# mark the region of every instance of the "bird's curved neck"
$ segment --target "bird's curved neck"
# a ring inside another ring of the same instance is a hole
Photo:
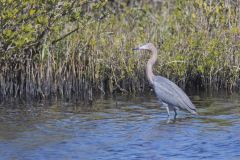
[[[152,54],[150,59],[148,60],[146,70],[147,77],[150,83],[153,84],[153,80],[154,76],[152,69],[153,70],[152,68],[155,63],[157,59],[157,50],[154,46],[151,50]]]

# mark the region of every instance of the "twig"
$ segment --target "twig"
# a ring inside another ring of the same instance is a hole
[[[64,35],[56,40],[55,39],[52,43],[52,45],[58,42],[59,41],[60,41],[70,35],[75,32],[80,28],[78,27],[76,28],[70,32]]]

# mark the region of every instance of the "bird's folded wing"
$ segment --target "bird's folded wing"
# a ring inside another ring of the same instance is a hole
[[[155,76],[154,79],[154,88],[157,95],[159,99],[160,99],[164,102],[172,105],[175,106],[179,107],[183,109],[190,110],[188,111],[193,110],[195,111],[196,109],[195,107],[189,98],[181,88],[179,88],[176,84],[164,77],[160,76]]]

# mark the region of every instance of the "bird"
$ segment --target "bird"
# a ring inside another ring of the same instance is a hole
[[[149,82],[153,87],[156,95],[158,99],[160,106],[161,106],[165,107],[167,111],[168,117],[170,117],[170,111],[174,110],[174,119],[176,118],[178,110],[182,110],[190,112],[191,114],[198,115],[195,105],[194,105],[184,91],[173,82],[166,78],[162,76],[157,76],[153,74],[153,66],[156,62],[157,58],[157,50],[155,46],[151,43],[147,43],[147,44],[142,45],[139,47],[133,49],[134,51],[137,50],[147,50],[152,52],[152,54],[146,65],[146,75]]]

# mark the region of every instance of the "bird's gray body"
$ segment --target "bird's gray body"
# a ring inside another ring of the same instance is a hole
[[[198,114],[196,113],[196,109],[195,107],[189,98],[184,92],[181,88],[179,88],[176,84],[164,77],[160,76],[154,76],[153,81],[153,86],[156,94],[158,98],[161,105],[167,105],[168,108],[175,111],[180,109],[189,111],[189,112],[193,114]]]

